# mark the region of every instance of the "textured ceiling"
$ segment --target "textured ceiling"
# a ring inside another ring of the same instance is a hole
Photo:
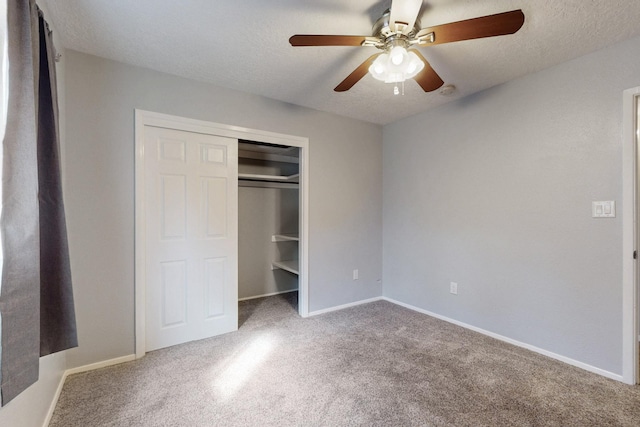
[[[370,35],[372,24],[390,4],[392,0],[247,0],[225,1],[193,0],[45,0],[52,21],[65,47],[94,55],[342,115],[381,124],[386,124],[526,74],[557,64],[640,34],[640,0],[424,0],[420,16],[423,27],[435,25],[522,8],[526,17],[523,28],[514,35],[467,41],[422,48],[421,52],[447,84],[454,84],[458,89],[454,96],[444,97],[437,92],[424,93],[412,79],[405,84],[405,96],[393,96],[392,85],[379,82],[367,75],[348,92],[336,93],[332,89],[364,60],[377,51],[374,47],[291,47],[287,41],[292,34],[339,34]]]

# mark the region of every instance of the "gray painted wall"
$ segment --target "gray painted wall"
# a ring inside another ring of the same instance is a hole
[[[310,142],[310,211],[309,266],[310,310],[314,311],[381,295],[382,185],[382,132],[379,126],[144,69],[67,50],[67,143],[66,147],[67,207],[80,348],[68,352],[68,366],[73,367],[130,354],[134,351],[134,108],[293,135],[308,137]],[[353,268],[360,268],[360,281],[352,282],[351,275]]]
[[[518,340],[617,374],[621,374],[622,329],[621,218],[609,219],[591,219],[592,200],[616,200],[620,209],[622,189],[622,90],[640,85],[640,39],[634,39],[384,127],[384,295],[391,298]],[[449,282],[458,282],[458,296],[449,293]]]

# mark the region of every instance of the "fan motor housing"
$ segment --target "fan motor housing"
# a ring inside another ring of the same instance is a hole
[[[413,38],[421,29],[420,21],[416,19],[413,29],[405,35],[400,32],[392,31],[390,27],[390,9],[387,9],[379,19],[374,24],[372,30],[373,36],[381,39],[386,45],[389,38],[393,38],[398,39],[402,38],[406,39],[408,44],[409,39]]]

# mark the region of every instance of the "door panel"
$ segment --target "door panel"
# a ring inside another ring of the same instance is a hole
[[[145,126],[145,200],[147,221],[145,230],[146,254],[146,350],[148,351],[237,330],[237,140],[228,138],[150,126]]]
[[[201,178],[203,210],[204,237],[209,238],[225,238],[227,235],[227,218],[225,206],[216,201],[220,199],[226,200],[227,196],[228,179],[224,178]]]
[[[160,194],[161,202],[159,215],[161,215],[161,239],[165,240],[186,239],[186,210],[187,206],[186,193],[186,176],[182,175],[160,175]]]
[[[226,280],[227,258],[210,258],[205,261],[205,274],[204,278],[205,288],[206,318],[209,319],[223,315],[225,311],[224,302],[224,284]]]
[[[178,261],[160,262],[161,278],[160,288],[162,304],[162,318],[161,327],[163,328],[186,324],[187,320],[187,268],[187,260]]]

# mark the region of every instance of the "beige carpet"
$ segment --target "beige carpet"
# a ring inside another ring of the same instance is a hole
[[[232,334],[152,352],[139,361],[68,377],[50,426],[481,426],[640,426],[640,388],[622,384],[386,302],[378,302],[306,319],[298,318],[291,298],[273,297],[241,303],[240,331]]]

